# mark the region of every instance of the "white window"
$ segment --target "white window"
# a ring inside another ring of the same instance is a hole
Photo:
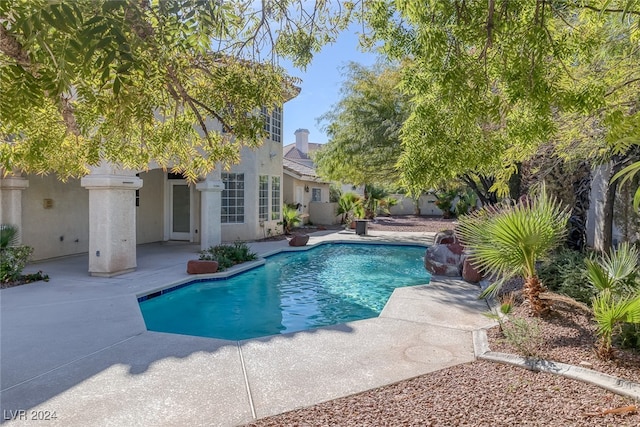
[[[222,173],[222,180],[225,184],[225,188],[222,193],[221,214],[221,223],[244,223],[244,173]]]
[[[272,186],[271,193],[271,198],[272,205],[271,214],[272,212],[271,219],[274,220],[279,220],[280,218],[280,177],[272,176],[271,179]]]
[[[269,177],[265,175],[261,175],[259,178],[259,220],[264,221],[268,220],[269,208]]]
[[[264,130],[267,132],[268,138],[275,142],[281,142],[282,140],[281,134],[282,128],[282,109],[279,107],[274,107],[270,115],[267,107],[261,107],[261,114],[264,120]]]
[[[262,107],[261,112],[262,117],[263,115],[264,123],[264,129],[270,137],[271,125],[270,127],[271,118],[266,107]]]
[[[321,188],[312,188],[312,196],[311,201],[316,202],[320,202],[321,200]]]
[[[282,109],[279,107],[275,107],[272,112],[271,129],[271,137],[272,141],[277,142],[281,142],[282,118]]]

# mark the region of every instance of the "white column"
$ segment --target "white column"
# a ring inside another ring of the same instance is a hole
[[[201,233],[200,237],[201,241],[201,249],[204,250],[212,246],[220,245],[221,241],[221,194],[224,189],[224,184],[221,179],[215,176],[209,176],[203,181],[196,184],[196,189],[201,192],[201,206],[200,227]]]
[[[22,228],[22,191],[28,187],[29,183],[27,179],[23,177],[10,175],[2,178],[0,174],[0,224],[10,224],[18,227],[19,233],[18,237],[19,243],[21,242]]]
[[[81,179],[81,185],[89,191],[89,273],[93,276],[109,277],[135,270],[137,265],[136,256],[136,224],[135,191],[142,187],[142,180],[135,176],[135,171],[124,171],[112,166],[101,166],[88,175]]]

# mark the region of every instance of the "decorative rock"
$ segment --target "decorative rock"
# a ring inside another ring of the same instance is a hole
[[[435,245],[457,243],[457,238],[453,230],[443,230],[445,231],[438,232],[435,237],[434,241]]]
[[[458,242],[448,244],[438,244],[430,247],[426,250],[424,263],[427,270],[434,275],[440,275],[444,276],[457,277],[461,276],[462,268],[461,256],[463,251],[463,248]]]
[[[482,279],[482,275],[476,267],[470,262],[468,257],[465,257],[463,262],[462,275],[463,280],[472,283],[479,283]]]
[[[308,243],[309,237],[308,235],[304,234],[297,234],[292,237],[289,241],[289,246],[304,246]]]
[[[187,274],[209,274],[217,272],[219,265],[217,261],[205,260],[189,260],[187,266]]]

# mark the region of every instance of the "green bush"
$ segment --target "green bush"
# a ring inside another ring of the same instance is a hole
[[[236,242],[232,245],[224,244],[211,247],[200,252],[199,260],[212,260],[218,262],[218,271],[222,271],[233,266],[234,265],[257,259],[257,255],[251,251],[248,245],[243,242]]]
[[[29,260],[34,248],[27,246],[11,246],[0,249],[0,282],[8,282],[20,279],[23,270]]]
[[[576,300],[585,304],[590,305],[592,299],[598,292],[589,282],[585,261],[590,256],[586,253],[564,248],[553,253],[537,267],[538,274],[543,284],[551,291],[568,296]]]

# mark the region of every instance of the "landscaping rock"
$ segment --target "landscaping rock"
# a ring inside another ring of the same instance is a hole
[[[189,260],[187,266],[187,274],[209,274],[217,272],[219,265],[217,261],[201,260]]]
[[[462,279],[470,283],[477,283],[481,281],[483,276],[477,268],[470,262],[468,257],[465,257],[463,262],[462,275]]]
[[[434,241],[435,245],[444,244],[448,244],[457,243],[458,241],[456,236],[454,230],[449,229],[437,233]]]
[[[425,268],[432,274],[453,277],[460,277],[462,273],[462,254],[464,249],[461,244],[454,242],[456,243],[442,244],[437,244],[428,248],[425,254]]]
[[[309,237],[308,235],[304,234],[297,234],[292,237],[289,241],[289,246],[304,246],[308,243]]]

